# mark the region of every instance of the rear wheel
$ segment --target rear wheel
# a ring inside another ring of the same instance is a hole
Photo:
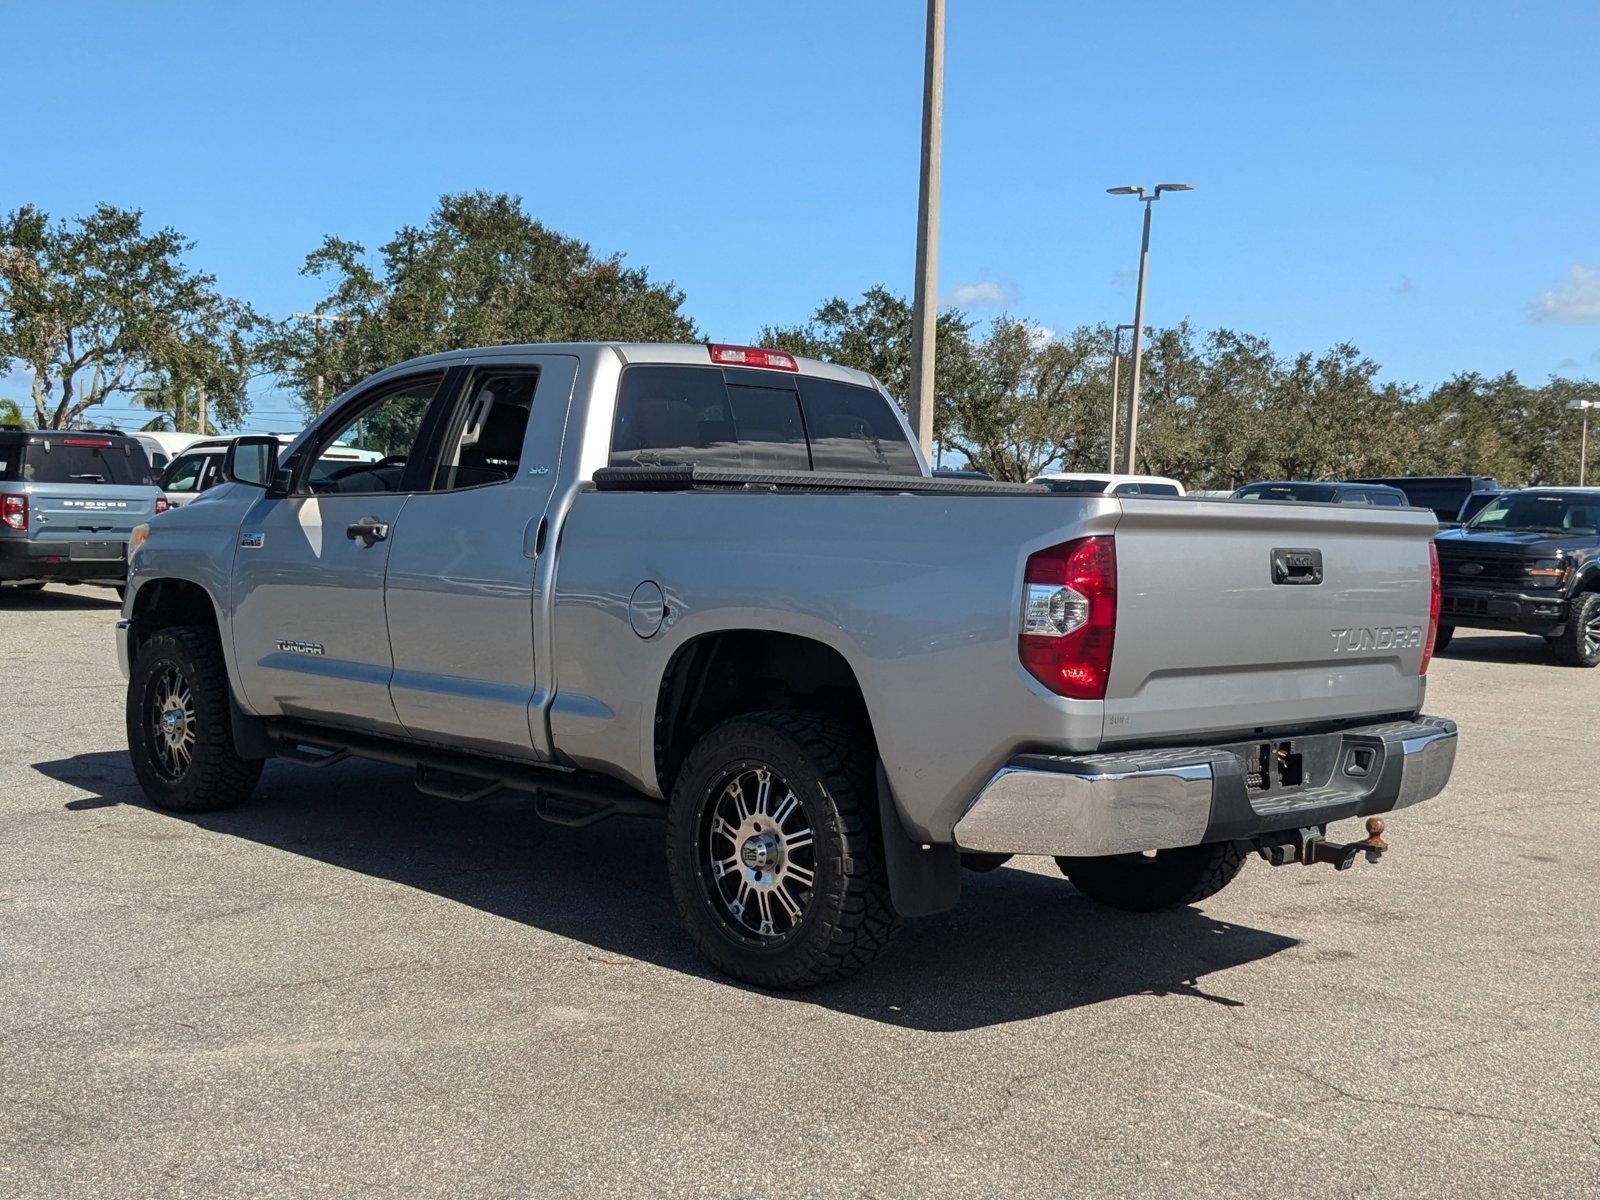
[[[1149,912],[1196,903],[1221,891],[1238,873],[1244,864],[1244,852],[1236,842],[1221,842],[1188,847],[1155,851],[1151,853],[1056,859],[1058,866],[1078,889],[1100,904],[1127,911]]]
[[[1591,668],[1600,665],[1600,592],[1581,593],[1572,599],[1564,632],[1551,641],[1558,660],[1568,665]]]
[[[719,970],[760,987],[797,988],[845,978],[869,963],[889,943],[899,923],[890,898],[873,783],[871,745],[847,724],[822,714],[775,710],[737,717],[714,728],[695,746],[677,775],[668,810],[669,875],[679,916],[702,955]]]
[[[183,812],[210,811],[232,807],[249,796],[261,774],[263,761],[239,756],[233,742],[226,669],[214,632],[197,626],[175,626],[150,635],[139,647],[130,674],[126,705],[127,737],[136,775],[147,797],[160,808]]]
[[[1433,646],[1434,653],[1442,652],[1450,643],[1455,633],[1455,627],[1447,625],[1438,625]]]
[[[31,581],[5,585],[0,592],[25,592],[30,593],[43,590],[46,585],[45,581]]]

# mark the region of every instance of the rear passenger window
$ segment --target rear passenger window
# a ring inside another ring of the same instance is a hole
[[[814,377],[803,377],[799,380],[801,401],[810,442],[813,469],[820,471],[920,476],[920,466],[902,428],[882,395],[872,389]]]
[[[719,368],[638,365],[627,368],[622,377],[610,460],[611,466],[698,465],[736,469],[805,471],[810,465],[796,392],[785,389],[727,385]]]
[[[1395,507],[1405,506],[1401,498],[1390,493],[1370,493],[1372,501],[1376,506]]]
[[[455,490],[508,481],[516,477],[537,380],[537,370],[520,370],[477,374],[450,435],[447,451],[438,468],[434,486],[436,490]]]
[[[1339,503],[1349,505],[1366,505],[1370,503],[1366,492],[1346,491],[1339,496]]]
[[[626,368],[622,376],[609,466],[696,465],[729,469],[921,475],[919,463],[887,400],[872,389],[811,377],[781,378],[784,386],[765,386],[758,371],[723,372],[720,368],[638,365]]]

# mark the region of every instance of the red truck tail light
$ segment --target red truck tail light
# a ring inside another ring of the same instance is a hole
[[[69,436],[62,439],[62,444],[68,446],[89,448],[108,449],[114,445],[110,439],[78,436]]]
[[[709,348],[712,361],[720,365],[764,368],[795,372],[799,370],[797,360],[787,352],[771,349],[720,344],[711,344]]]
[[[1110,535],[1095,535],[1048,548],[1029,556],[1024,576],[1019,656],[1028,672],[1056,694],[1077,699],[1103,699],[1106,692],[1114,642],[1117,590],[1115,543]]]
[[[154,504],[154,514],[159,515],[169,510],[171,506],[167,498],[163,495],[156,498]]]
[[[0,524],[15,531],[26,532],[29,526],[29,515],[28,498],[25,494],[0,494]]]
[[[1431,662],[1438,629],[1441,604],[1441,582],[1440,569],[1436,545],[1429,541],[1431,585],[1430,611],[1419,674],[1426,675]]]

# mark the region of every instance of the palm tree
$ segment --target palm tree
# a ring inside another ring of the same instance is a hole
[[[31,424],[24,415],[22,407],[16,400],[8,398],[0,398],[0,425],[20,425],[26,428],[31,428]]]
[[[216,427],[208,414],[206,430],[199,430],[199,399],[197,387],[167,377],[140,388],[134,395],[134,405],[158,413],[141,428],[145,431],[162,431],[216,433]]]

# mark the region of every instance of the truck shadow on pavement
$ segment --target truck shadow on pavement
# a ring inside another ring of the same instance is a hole
[[[1553,649],[1540,637],[1521,635],[1464,636],[1458,633],[1446,649],[1439,654],[1437,658],[1489,663],[1512,663],[1542,665],[1558,668]]]
[[[234,811],[190,816],[161,813],[144,801],[124,752],[102,752],[34,764],[35,771],[92,794],[64,806],[76,812],[126,803],[158,816],[395,882],[587,944],[615,966],[638,960],[743,990],[705,967],[678,926],[667,882],[659,821],[621,817],[581,831],[549,825],[538,818],[525,798],[504,795],[466,805],[416,793],[407,770],[356,761],[314,772],[271,763],[252,802]],[[846,983],[785,995],[789,999],[900,1027],[941,1033],[987,1027],[1138,995],[1239,1006],[1219,974],[1295,946],[1297,939],[1212,918],[1194,908],[1147,916],[1110,912],[1086,901],[1052,867],[1049,875],[1009,868],[965,878],[963,903],[952,913],[906,922],[896,942],[874,966]]]
[[[11,587],[0,587],[0,612],[58,612],[84,610],[120,611],[122,600],[113,589],[96,586],[70,588],[62,586],[51,586],[41,590],[21,590]]]

